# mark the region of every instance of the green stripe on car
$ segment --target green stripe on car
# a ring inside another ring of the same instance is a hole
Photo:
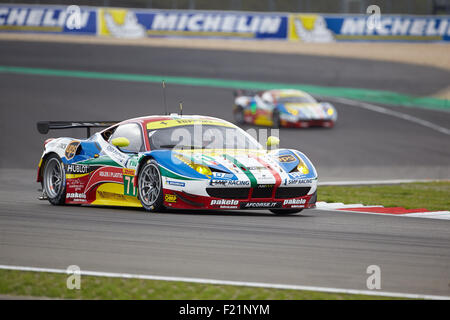
[[[257,180],[256,178],[245,165],[240,162],[235,158],[227,154],[224,154],[224,155],[227,159],[233,163],[242,170],[243,173],[249,178],[251,185],[252,189],[253,188],[257,186]]]

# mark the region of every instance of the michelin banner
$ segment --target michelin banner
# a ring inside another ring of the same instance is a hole
[[[146,11],[123,9],[98,9],[99,29],[99,35],[129,38],[168,36],[185,37],[208,37],[258,39],[270,38],[271,39],[287,39],[287,23],[288,19],[286,15],[270,14],[252,14],[235,12],[187,11]]]
[[[291,14],[289,17],[289,40],[293,41],[314,42],[355,41],[450,41],[450,18],[445,16],[381,16],[375,21],[370,21],[369,16],[359,15],[335,16],[328,15],[308,14]]]
[[[255,13],[224,11],[156,10],[115,8],[101,8],[70,6],[0,5],[0,32],[23,32],[56,33],[79,35],[94,35],[106,37],[129,38],[162,37],[228,38],[262,40],[266,39],[305,42],[366,41],[450,41],[450,16],[395,16],[381,15],[373,26],[369,15],[342,15]]]
[[[25,6],[16,5],[12,6],[0,4],[0,32],[4,31],[13,32],[27,32],[50,33],[88,34],[93,35],[97,35],[97,13],[95,8],[91,9],[81,8],[77,6],[60,7],[52,6]]]

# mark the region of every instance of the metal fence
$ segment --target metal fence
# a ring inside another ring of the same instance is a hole
[[[450,0],[88,0],[75,1],[65,0],[3,0],[4,3],[48,4],[72,5],[70,4],[97,6],[119,7],[142,8],[167,9],[187,9],[210,10],[268,11],[273,12],[338,13],[366,13],[366,10],[369,5],[378,5],[381,9],[381,13],[392,14],[450,14]]]

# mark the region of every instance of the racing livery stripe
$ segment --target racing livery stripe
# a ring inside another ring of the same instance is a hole
[[[160,164],[159,163],[159,168],[161,172],[161,175],[164,176],[171,178],[182,180],[199,180],[197,179],[191,178],[177,174],[170,170],[164,167]]]
[[[175,119],[158,121],[150,122],[147,125],[147,129],[151,130],[168,128],[171,127],[191,125],[210,125],[219,126],[234,127],[234,126],[228,123],[222,121],[206,119],[185,119],[179,118],[181,119]]]
[[[251,185],[253,188],[257,186],[257,181],[255,177],[245,165],[244,165],[236,159],[228,154],[224,154],[224,156],[242,170],[245,175],[249,178]]]
[[[83,164],[92,166],[96,165],[105,166],[118,167],[122,167],[121,165],[117,163],[107,155],[106,155],[95,158],[94,158],[77,162],[73,164]]]
[[[274,176],[276,181],[275,186],[277,187],[281,184],[282,180],[280,174],[275,170],[274,170],[272,166],[259,157],[258,157],[251,154],[249,156],[254,159],[255,159],[269,170],[273,176]]]

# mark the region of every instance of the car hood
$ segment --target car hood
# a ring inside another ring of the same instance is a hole
[[[295,150],[285,149],[279,149],[271,151],[263,150],[254,150],[207,149],[203,150],[157,150],[150,153],[152,157],[156,159],[164,176],[180,179],[210,179],[216,181],[219,185],[219,181],[247,181],[252,186],[267,184],[285,183],[289,180],[296,179],[317,179],[317,174],[315,168],[308,158],[301,152]],[[200,165],[207,166],[211,171],[211,175],[205,175],[200,173],[195,170],[195,165]],[[299,171],[299,166],[304,167],[303,172]]]
[[[283,107],[287,113],[307,119],[324,119],[329,117],[330,115],[327,114],[327,109],[320,103],[284,103]]]

